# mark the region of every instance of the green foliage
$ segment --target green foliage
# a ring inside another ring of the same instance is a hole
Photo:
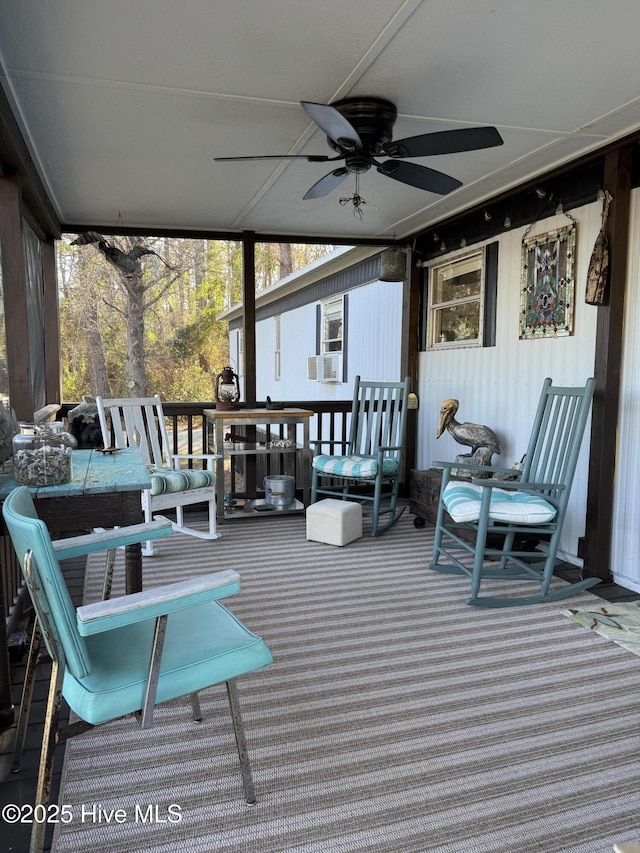
[[[215,374],[229,361],[227,322],[217,318],[242,299],[242,246],[239,242],[187,239],[106,237],[107,241],[126,252],[137,244],[156,252],[141,258],[139,280],[132,282],[109,262],[94,244],[71,246],[71,234],[57,246],[63,393],[63,400],[80,400],[83,394],[129,396],[133,305],[141,304],[144,341],[146,383],[149,393],[160,393],[164,399],[179,401],[212,401]],[[278,244],[256,244],[256,289],[271,286],[293,269],[299,269],[333,248],[325,246],[292,246],[286,250]]]

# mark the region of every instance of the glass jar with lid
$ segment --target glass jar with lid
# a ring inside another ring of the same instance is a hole
[[[72,475],[72,451],[77,445],[76,439],[64,429],[62,422],[53,421],[40,424],[28,423],[19,423],[20,433],[12,436],[14,477],[17,484],[32,487],[52,486],[70,482]]]

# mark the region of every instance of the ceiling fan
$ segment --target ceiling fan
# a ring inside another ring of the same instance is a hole
[[[405,162],[405,158],[429,156],[475,150],[502,145],[503,141],[496,127],[476,127],[429,133],[392,141],[393,126],[397,117],[397,110],[394,104],[381,98],[364,96],[343,99],[328,105],[302,101],[301,105],[309,116],[327,136],[328,144],[338,155],[267,155],[224,157],[214,157],[215,161],[235,161],[269,159],[303,159],[309,162],[332,162],[344,160],[344,164],[325,175],[306,192],[303,199],[315,199],[325,196],[332,191],[350,174],[362,174],[373,166],[383,175],[420,189],[443,195],[460,187],[462,182],[446,174],[415,163]],[[391,158],[380,162],[379,157]]]

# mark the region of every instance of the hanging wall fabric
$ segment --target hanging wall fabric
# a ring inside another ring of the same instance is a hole
[[[612,195],[606,190],[603,204],[602,223],[600,231],[595,242],[588,269],[585,299],[586,303],[600,306],[604,302],[608,283],[609,267],[609,252],[608,237],[606,231],[606,224]]]

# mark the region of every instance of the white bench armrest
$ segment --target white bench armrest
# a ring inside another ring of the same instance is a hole
[[[92,533],[53,541],[52,544],[59,560],[67,559],[99,551],[112,549],[170,535],[172,531],[171,521],[162,520],[110,529]]]
[[[82,606],[77,609],[77,622],[79,633],[84,636],[100,633],[129,624],[159,617],[178,610],[237,593],[240,589],[240,577],[233,569],[200,576],[188,580],[166,585],[113,599]]]

